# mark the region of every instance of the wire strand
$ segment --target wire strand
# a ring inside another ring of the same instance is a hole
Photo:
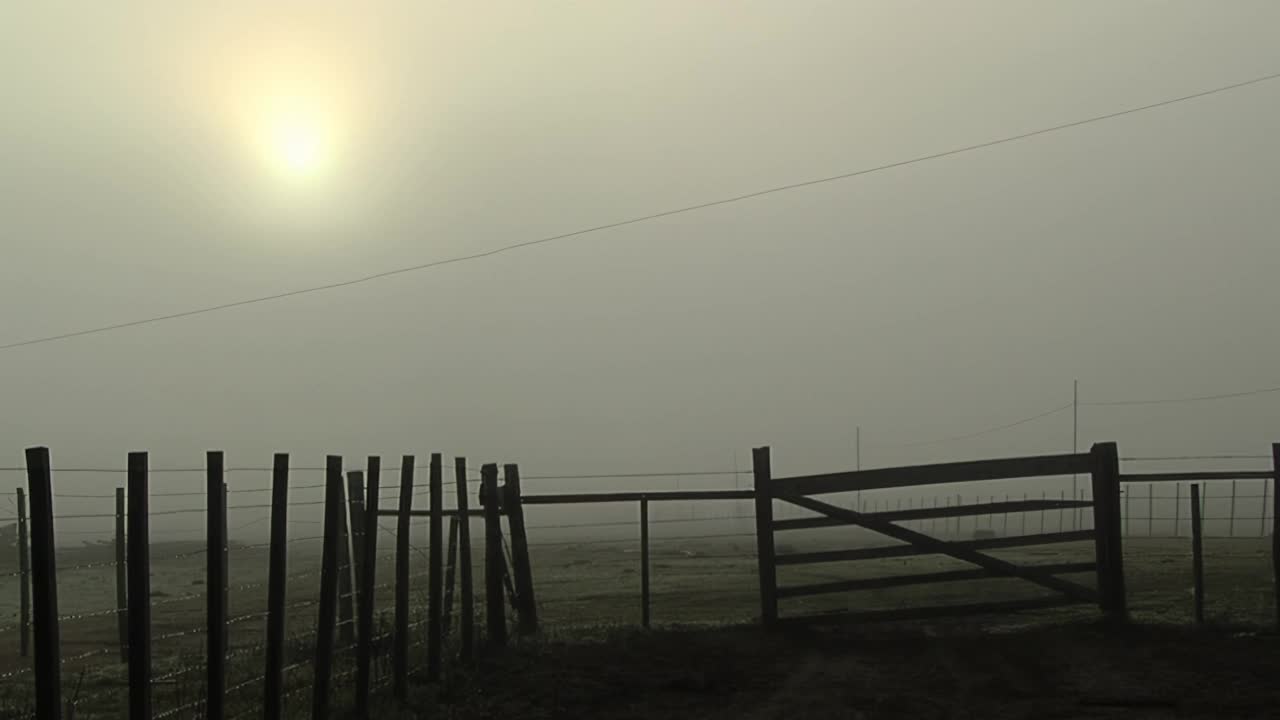
[[[1246,87],[1280,78],[1280,72],[1250,79],[1144,105],[1064,123],[978,143],[839,174],[771,187],[751,192],[648,214],[541,238],[514,243],[489,250],[402,267],[351,279],[167,314],[8,343],[0,346],[1,351],[178,319],[362,284],[398,275],[454,264],[478,260],[521,249],[673,216],[736,203],[764,196],[835,182],[924,162],[945,158],[1146,111]]]

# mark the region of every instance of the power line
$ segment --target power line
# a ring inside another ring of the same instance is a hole
[[[1221,394],[1172,398],[1136,400],[1104,401],[1085,402],[1081,404],[1088,406],[1130,406],[1164,404],[1206,401],[1243,397],[1280,392],[1280,386],[1253,390]]]
[[[546,237],[515,243],[489,250],[394,269],[352,279],[168,314],[9,343],[0,346],[1,351],[177,319],[361,284],[402,274],[482,259],[520,249],[725,205],[733,204],[760,197],[848,179],[1006,144],[1131,114],[1143,112],[1280,78],[1280,72],[1136,107],[1095,116],[979,143],[840,174],[782,185],[738,195],[653,213]]]
[[[1005,424],[962,435],[953,436],[923,441],[891,444],[887,447],[913,447],[965,440],[998,432],[1038,420],[1071,408],[1073,404],[1066,404],[1032,416],[1027,417]]]

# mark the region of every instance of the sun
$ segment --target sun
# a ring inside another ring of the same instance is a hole
[[[278,174],[294,180],[301,180],[318,178],[326,174],[332,162],[334,140],[331,125],[323,112],[301,103],[291,102],[278,107],[269,113],[263,128],[263,146],[269,162]]]

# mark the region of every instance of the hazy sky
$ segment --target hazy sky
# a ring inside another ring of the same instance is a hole
[[[324,453],[430,453],[521,463],[531,473],[705,469],[748,466],[750,446],[772,444],[780,474],[851,467],[855,426],[862,425],[866,466],[1070,450],[1071,412],[969,441],[902,449],[897,444],[967,433],[1069,403],[1075,377],[1085,401],[1208,394],[1280,385],[1280,240],[1280,83],[1270,83],[999,147],[325,293],[0,353],[0,465],[21,465],[25,445],[50,444],[56,464],[123,464],[127,450],[150,449],[155,465],[200,465],[205,448],[226,449],[232,464],[266,464],[277,449],[319,465]],[[1218,2],[613,2],[571,3],[49,2],[0,6],[0,258],[0,344],[346,279],[764,188],[869,167],[1157,101],[1280,71],[1280,5],[1270,0]],[[1280,393],[1226,402],[1081,410],[1081,444],[1115,439],[1124,453],[1263,452],[1280,437]],[[315,173],[287,173],[280,143],[301,142]]]

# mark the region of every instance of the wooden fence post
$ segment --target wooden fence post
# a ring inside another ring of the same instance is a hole
[[[496,464],[487,464],[482,467],[481,503],[484,509],[485,525],[485,566],[486,616],[489,645],[496,647],[506,646],[507,638],[503,586],[505,571],[505,563],[503,554],[498,483],[498,469]]]
[[[762,623],[767,627],[772,627],[777,623],[778,615],[772,496],[771,460],[769,447],[753,448],[753,457],[758,568]]]
[[[355,598],[358,614],[358,606],[362,600],[359,589],[363,587],[362,579],[364,558],[363,547],[366,538],[365,525],[365,514],[364,473],[360,471],[352,471],[347,473],[347,499],[349,510],[349,517],[353,571],[356,591]]]
[[[1191,493],[1193,574],[1194,590],[1194,618],[1196,626],[1202,626],[1204,622],[1204,594],[1202,532],[1202,524],[1200,502],[1200,484],[1191,484],[1190,489]]]
[[[459,514],[460,610],[459,630],[461,635],[460,653],[463,660],[468,661],[472,659],[474,652],[474,606],[469,505],[466,458],[455,458],[455,474],[457,486],[456,506]]]
[[[60,720],[63,711],[61,699],[61,661],[53,515],[53,498],[50,456],[47,448],[38,447],[26,449],[28,485],[31,501],[31,575],[33,587],[33,614],[34,664],[36,692],[36,715],[39,720]]]
[[[523,508],[522,493],[518,465],[508,463],[504,468],[504,509],[507,515],[511,540],[512,568],[517,602],[518,622],[518,632],[523,635],[536,634],[538,627],[537,609],[527,534]]]
[[[282,453],[274,454],[271,495],[269,558],[264,684],[264,720],[282,720],[284,711],[283,704],[284,687],[283,683],[287,558],[289,455]]]
[[[1274,443],[1272,447],[1273,464],[1272,511],[1272,558],[1275,595],[1274,599],[1277,629],[1280,629],[1280,443]]]
[[[115,489],[115,532],[114,536],[115,566],[115,581],[118,639],[120,650],[120,662],[128,663],[128,613],[127,568],[126,502],[125,488],[121,487]]]
[[[128,455],[128,517],[127,550],[129,647],[129,720],[151,720],[151,621],[149,527],[149,482],[148,455],[144,452],[133,452]]]
[[[323,531],[323,542],[317,623],[314,669],[312,715],[313,720],[329,720],[329,704],[334,652],[335,626],[339,584],[340,543],[343,539],[343,519],[345,515],[342,458],[330,455],[326,459],[326,474]]]
[[[348,522],[348,511],[345,485],[340,476],[338,489],[340,505],[338,516],[337,572],[338,588],[338,637],[344,648],[355,644],[355,586],[352,579],[353,567],[353,558],[351,548],[351,539]]]
[[[650,568],[649,545],[649,506],[647,498],[642,497],[640,501],[641,576],[641,583],[642,627],[650,629]]]
[[[373,642],[373,623],[375,599],[376,556],[380,483],[380,457],[370,456],[367,461],[367,481],[361,526],[363,537],[360,548],[362,555],[358,566],[364,568],[358,573],[359,593],[357,606],[358,616],[358,648],[357,652],[356,709],[361,717],[368,717],[371,676],[371,666]]]
[[[447,638],[450,631],[455,593],[456,575],[456,561],[458,549],[459,518],[457,514],[450,515],[444,584],[444,593],[442,623],[442,635]]]
[[[227,641],[227,608],[226,603],[227,575],[226,494],[224,482],[224,457],[222,452],[210,451],[207,455],[207,512],[206,575],[206,693],[207,701],[204,717],[210,720],[221,720],[225,714],[224,692],[226,685],[225,669]]]
[[[1095,548],[1098,567],[1098,586],[1102,610],[1110,619],[1122,621],[1127,617],[1127,606],[1123,565],[1121,508],[1118,451],[1115,443],[1096,443],[1091,450],[1092,460],[1092,484],[1094,512],[1094,522],[1096,533]]]
[[[20,590],[20,657],[27,657],[30,653],[31,607],[30,586],[30,573],[28,539],[28,526],[25,490],[19,486],[16,490],[17,514],[18,518],[17,527],[18,536],[17,541]]]
[[[397,519],[395,564],[395,596],[393,650],[393,684],[395,696],[402,701],[407,698],[409,623],[410,515],[412,504],[415,457],[406,454],[402,459],[399,500]]]
[[[1261,506],[1262,507],[1260,521],[1260,537],[1266,537],[1267,517],[1267,505],[1270,481],[1264,478],[1263,483],[1263,490]]]
[[[443,498],[442,457],[440,453],[431,453],[429,465],[429,498],[428,599],[427,675],[430,682],[440,678],[442,651],[442,636],[443,538]]]
[[[1176,538],[1180,537],[1180,491],[1181,483],[1175,481],[1174,485],[1175,489],[1175,502],[1174,525],[1174,529],[1173,536]]]

